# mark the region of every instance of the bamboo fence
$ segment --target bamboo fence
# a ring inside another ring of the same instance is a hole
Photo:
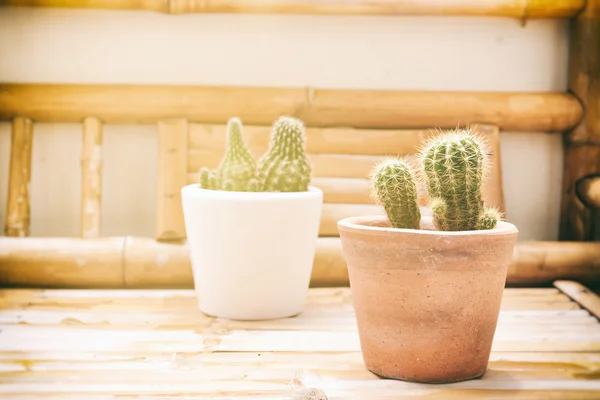
[[[302,87],[283,88],[196,86],[32,84],[0,83],[0,120],[13,122],[5,238],[0,238],[0,284],[11,286],[92,287],[191,287],[192,281],[180,207],[179,188],[195,179],[199,165],[215,165],[224,146],[222,130],[227,118],[236,115],[245,122],[254,153],[265,149],[266,128],[280,115],[292,115],[302,119],[308,127],[308,149],[315,168],[314,183],[325,190],[325,206],[311,284],[315,286],[347,284],[347,275],[335,223],[347,215],[382,212],[367,196],[365,173],[376,159],[391,151],[409,155],[430,128],[453,128],[460,124],[475,124],[492,139],[492,155],[495,159],[489,186],[485,190],[487,201],[504,208],[498,138],[501,131],[539,131],[565,135],[565,167],[561,213],[560,241],[518,243],[507,284],[548,284],[557,279],[572,279],[587,283],[598,284],[600,251],[598,236],[600,197],[600,126],[598,92],[600,85],[600,4],[599,0],[542,2],[533,1],[449,2],[442,7],[436,2],[357,1],[342,11],[339,2],[279,1],[238,2],[234,1],[188,2],[176,1],[94,1],[10,0],[4,5],[149,9],[168,13],[189,12],[373,13],[495,15],[528,18],[572,18],[570,69],[570,89],[568,93],[460,92],[325,89]],[[156,124],[159,137],[156,238],[103,238],[100,231],[102,187],[102,128],[108,123]],[[81,122],[83,146],[81,161],[82,196],[80,238],[29,238],[29,187],[34,129],[37,122]]]

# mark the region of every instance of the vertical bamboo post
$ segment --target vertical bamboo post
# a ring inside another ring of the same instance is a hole
[[[89,117],[84,119],[83,124],[83,143],[81,163],[81,188],[82,192],[80,216],[80,236],[83,238],[94,238],[100,236],[101,226],[101,203],[102,181],[102,123],[98,118]]]
[[[186,119],[171,119],[158,121],[158,148],[157,195],[157,216],[156,239],[160,241],[182,241],[186,238],[181,201],[181,188],[187,184],[188,123]]]
[[[577,195],[578,182],[588,177],[600,174],[600,0],[588,0],[584,10],[572,21],[570,37],[569,80],[570,89],[583,105],[585,112],[583,118],[576,127],[565,135],[564,172],[561,211],[560,240],[588,241],[597,238],[600,221],[599,211],[587,206]]]
[[[29,118],[19,117],[15,117],[12,122],[10,163],[7,208],[5,227],[5,235],[13,237],[24,237],[29,236],[30,222],[29,186],[31,175],[31,163],[33,132],[33,123]]]

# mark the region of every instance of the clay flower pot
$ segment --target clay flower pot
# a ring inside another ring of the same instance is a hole
[[[426,383],[447,383],[471,379],[483,375],[487,367],[497,323],[508,268],[511,261],[519,230],[508,222],[499,222],[493,230],[450,232],[436,230],[430,217],[422,217],[421,230],[391,228],[386,216],[349,217],[338,222],[344,256],[347,263],[363,359],[367,368],[381,377]]]

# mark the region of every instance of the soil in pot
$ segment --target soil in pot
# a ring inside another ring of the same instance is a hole
[[[436,230],[430,217],[423,217],[420,230],[390,228],[386,216],[346,218],[338,223],[344,256],[347,263],[363,359],[367,368],[381,377],[426,383],[448,383],[480,377],[487,367],[497,323],[507,271],[511,261],[518,231],[514,225],[502,221],[492,230],[445,232]]]

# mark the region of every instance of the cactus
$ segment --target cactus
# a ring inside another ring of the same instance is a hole
[[[206,167],[202,167],[199,172],[199,186],[204,189],[214,190],[258,192],[263,191],[294,192],[307,190],[310,182],[311,168],[305,150],[305,139],[304,126],[300,120],[290,117],[283,116],[276,120],[272,128],[268,152],[261,159],[257,169],[257,164],[243,140],[241,121],[236,117],[229,119],[227,126],[227,142],[225,156],[216,170],[211,170]]]
[[[500,216],[496,210],[484,206],[481,189],[486,161],[486,149],[482,140],[469,129],[461,130],[457,129],[447,134],[438,136],[429,141],[422,150],[420,156],[427,189],[431,198],[431,206],[434,216],[434,220],[438,228],[445,231],[457,231],[494,228]]]
[[[420,153],[421,172],[419,176],[423,180],[431,199],[430,205],[434,218],[434,222],[438,229],[445,231],[487,230],[495,227],[501,216],[497,209],[485,206],[482,197],[482,183],[486,172],[487,160],[485,143],[469,129],[457,129],[445,134],[439,135],[426,143]],[[397,159],[383,161],[377,165],[371,175],[372,191],[383,206],[392,227],[397,228],[419,229],[421,216],[417,201],[416,176],[406,161]]]
[[[245,191],[249,181],[254,175],[256,168],[256,163],[250,151],[247,147],[243,140],[242,131],[242,124],[238,117],[234,117],[229,120],[227,126],[226,148],[225,155],[217,171],[216,180],[220,189],[230,191]]]
[[[217,190],[216,177],[216,172],[206,167],[202,167],[199,172],[199,179],[200,187],[204,189],[211,190]]]
[[[272,128],[269,149],[259,162],[255,179],[249,186],[251,190],[256,191],[299,192],[308,190],[311,174],[311,167],[305,152],[305,135],[303,123],[299,120],[291,117],[284,116],[276,120]]]
[[[413,172],[407,162],[401,159],[390,159],[378,163],[373,170],[371,178],[373,193],[382,205],[393,228],[415,229],[419,229],[420,225],[421,215],[417,200],[417,190]]]

